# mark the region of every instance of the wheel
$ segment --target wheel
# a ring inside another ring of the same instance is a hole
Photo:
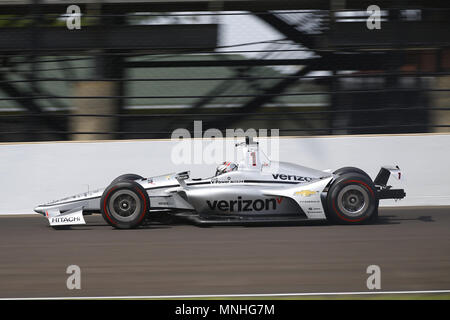
[[[333,172],[333,174],[339,175],[339,176],[346,173],[356,173],[361,174],[365,176],[371,180],[370,176],[364,171],[363,170],[356,167],[342,167]]]
[[[361,224],[375,221],[378,216],[378,208],[379,200],[376,193],[376,189],[371,179],[364,175],[352,172],[343,174],[334,181],[329,190],[327,196],[327,218],[334,223],[345,224]]]
[[[136,174],[124,174],[115,178],[111,183],[112,184],[114,184],[121,181],[132,181],[140,179],[145,179],[141,176]]]
[[[119,182],[112,184],[105,189],[101,198],[101,212],[105,221],[112,226],[119,229],[129,229],[138,227],[143,222],[145,217],[149,211],[150,203],[147,192],[145,190],[141,185],[133,181],[119,181]]]

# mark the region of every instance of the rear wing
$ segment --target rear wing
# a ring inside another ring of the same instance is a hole
[[[397,166],[383,166],[380,170],[375,179],[374,182],[375,185],[386,186],[389,179],[391,175],[398,180],[401,180],[401,171],[399,167]]]
[[[375,179],[374,183],[377,188],[378,198],[381,199],[400,199],[405,198],[406,194],[403,189],[392,189],[391,186],[387,185],[388,181],[391,176],[398,180],[402,180],[402,174],[400,168],[397,166],[383,166],[380,170]]]

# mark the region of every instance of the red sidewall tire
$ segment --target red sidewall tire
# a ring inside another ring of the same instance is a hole
[[[364,175],[350,172],[342,175],[334,181],[329,190],[327,196],[327,218],[335,223],[342,224],[361,224],[375,221],[378,216],[378,207],[379,201],[376,189],[372,181]],[[344,196],[339,193],[343,193],[345,189],[352,189],[351,185],[360,190],[359,192],[367,197],[367,206],[359,215],[353,216],[350,215],[344,211],[343,206],[338,204],[339,198]]]
[[[371,180],[370,176],[364,171],[363,170],[356,167],[341,167],[332,173],[340,176],[344,174],[351,173],[361,174],[362,175],[367,177],[367,178]]]
[[[110,184],[110,185],[115,184],[122,181],[132,181],[140,179],[145,179],[141,176],[136,174],[122,174],[114,179]]]
[[[101,212],[104,219],[108,224],[116,228],[121,229],[130,229],[135,228],[141,225],[149,211],[150,203],[148,195],[144,188],[139,184],[133,181],[120,181],[107,187],[104,191],[100,201]],[[109,208],[111,197],[118,192],[123,190],[127,190],[127,192],[131,192],[136,195],[139,200],[140,204],[140,212],[132,220],[128,221],[121,220],[111,213]]]

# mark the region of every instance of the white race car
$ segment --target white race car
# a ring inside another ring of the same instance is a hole
[[[197,224],[243,224],[252,223],[326,219],[333,223],[356,224],[374,222],[378,216],[378,205],[380,199],[400,199],[405,197],[404,189],[392,189],[387,183],[390,176],[401,179],[399,166],[382,167],[374,181],[361,169],[350,167],[340,168],[332,173],[313,169],[290,163],[270,161],[251,138],[246,138],[246,142],[235,146],[242,147],[243,157],[238,163],[226,162],[219,166],[214,176],[208,178],[190,179],[189,171],[146,178],[133,174],[127,174],[117,177],[106,188],[77,195],[37,206],[35,211],[46,216],[51,226],[58,227],[85,223],[83,214],[101,213],[105,221],[112,226],[120,229],[135,228],[149,220],[164,217],[175,217],[184,218]]]

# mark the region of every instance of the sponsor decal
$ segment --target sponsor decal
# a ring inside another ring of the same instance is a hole
[[[256,153],[254,152],[251,153],[252,161],[252,165],[255,166],[256,166]]]
[[[318,207],[310,207],[306,208],[306,214],[316,215],[321,213],[322,212],[322,208]]]
[[[318,191],[304,190],[300,191],[298,191],[293,194],[295,195],[299,195],[305,197],[309,197],[318,193]]]
[[[67,217],[55,217],[51,218],[51,223],[68,223],[81,222],[81,218],[78,216],[71,216]]]
[[[207,200],[206,202],[208,206],[211,210],[227,211],[232,212],[242,212],[259,211],[276,210],[277,206],[282,203],[283,197],[272,198],[262,199],[253,199],[251,200],[243,199],[239,196],[236,200],[215,200],[211,201]]]
[[[217,178],[212,178],[210,182],[211,184],[215,184],[232,183],[242,183],[246,182],[242,179],[232,179],[231,177],[227,177],[227,179],[225,180],[220,180]]]
[[[315,203],[320,203],[320,201],[318,200],[299,200],[298,202],[303,204],[308,203],[310,204]]]
[[[272,174],[273,178],[276,180],[294,181],[305,182],[309,182],[313,180],[313,178],[294,175],[280,174]]]
[[[46,211],[46,215],[49,220],[49,222],[51,226],[63,225],[68,225],[85,224],[85,223],[82,212],[82,208],[79,208],[79,210],[74,212],[62,214],[63,215],[56,215],[54,214],[59,214],[59,210],[54,210]]]

